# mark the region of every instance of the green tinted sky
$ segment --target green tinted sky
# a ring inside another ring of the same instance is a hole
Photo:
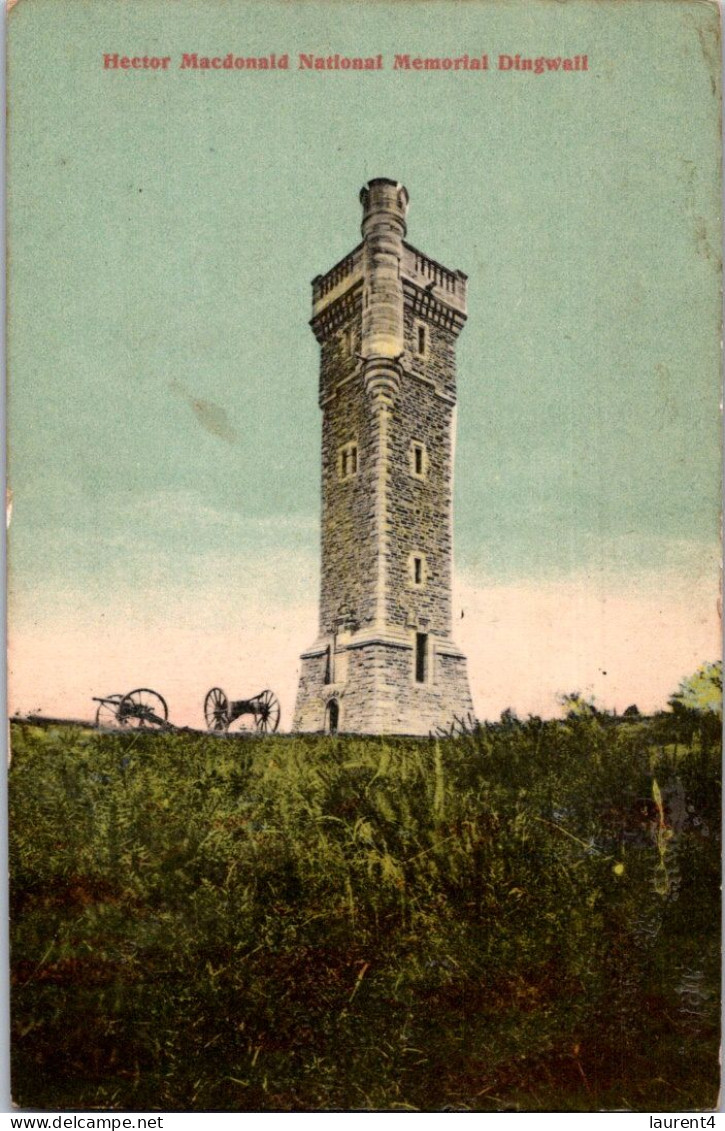
[[[17,628],[66,616],[92,629],[104,607],[124,608],[127,622],[162,615],[166,602],[206,604],[216,620],[225,597],[241,606],[258,591],[281,603],[290,598],[287,572],[270,567],[278,555],[299,555],[297,600],[315,602],[319,500],[319,411],[316,404],[317,346],[309,330],[310,283],[359,240],[359,187],[374,175],[398,178],[410,191],[409,240],[445,264],[469,274],[469,321],[460,341],[456,511],[457,567],[475,586],[540,583],[597,573],[654,586],[663,570],[696,584],[716,542],[719,486],[719,44],[716,6],[672,0],[613,3],[268,3],[149,0],[20,0],[9,17],[10,476],[15,498],[11,562]],[[297,53],[488,55],[589,55],[588,74],[307,73],[295,70]],[[291,54],[289,73],[179,71],[181,53]],[[171,54],[169,73],[103,71],[102,54]]]

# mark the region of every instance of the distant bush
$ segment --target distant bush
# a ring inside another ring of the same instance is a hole
[[[224,740],[186,734],[105,734],[14,725],[11,782],[13,1089],[16,1103],[57,1109],[240,1110],[381,1109],[400,1110],[686,1110],[714,1106],[718,1090],[719,982],[719,756],[694,733],[688,747],[656,723],[634,715],[616,725],[592,712],[578,712],[559,723],[506,716],[463,735],[439,740],[309,737]]]

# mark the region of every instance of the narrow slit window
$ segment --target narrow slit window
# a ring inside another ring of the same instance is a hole
[[[415,650],[415,680],[419,683],[424,683],[427,678],[428,654],[428,634],[416,633]]]
[[[420,323],[417,327],[417,353],[420,355],[424,355],[426,351],[426,327]]]
[[[339,474],[341,479],[346,479],[357,474],[358,468],[358,447],[356,442],[350,442],[342,447],[339,451]]]
[[[419,441],[412,441],[409,450],[409,463],[410,473],[415,477],[419,479],[425,479],[427,476],[427,455],[425,445]]]
[[[335,665],[336,643],[336,634],[333,634],[326,650],[325,659],[325,665],[323,681],[326,686],[335,682]]]
[[[410,556],[409,561],[409,579],[413,587],[418,588],[423,588],[427,580],[427,567],[424,555],[420,554],[415,554]]]

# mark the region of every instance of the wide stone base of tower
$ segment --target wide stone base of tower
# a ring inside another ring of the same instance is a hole
[[[331,732],[425,736],[442,728],[448,729],[455,724],[469,725],[473,720],[473,705],[469,688],[465,657],[452,642],[429,637],[425,641],[425,653],[416,642],[385,639],[353,640],[336,648],[333,656],[329,644],[319,642],[302,655],[300,679],[292,730],[299,732]]]

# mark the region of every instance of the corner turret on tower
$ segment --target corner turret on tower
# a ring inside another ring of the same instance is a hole
[[[360,197],[363,208],[362,232],[364,248],[365,287],[363,295],[362,344],[361,354],[365,357],[399,357],[403,349],[403,292],[401,276],[408,201],[408,193],[404,187],[386,179],[375,179],[361,190]]]

